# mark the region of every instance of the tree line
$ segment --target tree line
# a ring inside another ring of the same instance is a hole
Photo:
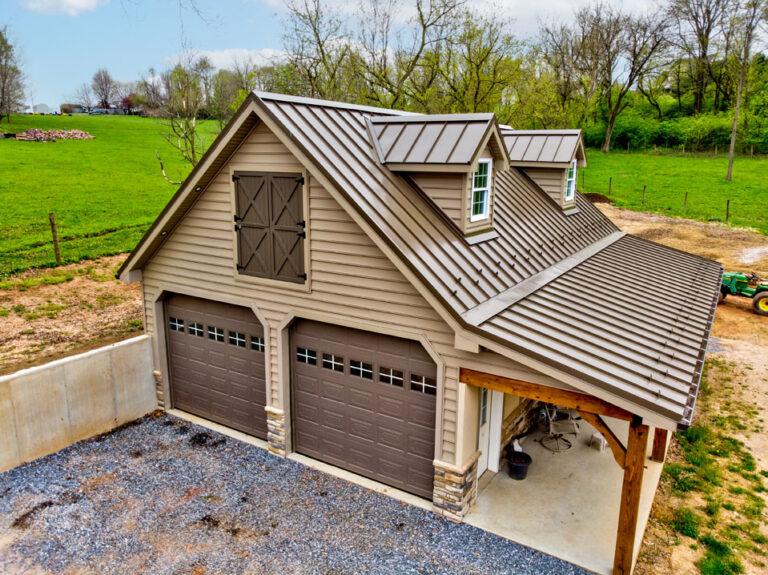
[[[97,72],[90,85],[84,84],[75,99],[83,106],[128,104],[168,120],[171,136],[191,163],[196,163],[202,148],[194,133],[197,119],[213,118],[223,125],[250,91],[261,90],[427,113],[495,112],[500,121],[518,128],[582,128],[587,144],[608,152],[615,148],[682,147],[687,151],[711,149],[768,152],[768,60],[761,50],[768,0],[667,0],[643,12],[630,12],[617,3],[596,2],[577,9],[563,22],[541,22],[535,38],[523,41],[512,33],[513,23],[496,12],[479,9],[464,0],[361,0],[355,9],[327,0],[287,0],[282,55],[263,65],[241,62],[227,70],[216,70],[208,59],[189,54],[171,69],[161,72],[151,71],[133,83],[116,83],[105,69]]]

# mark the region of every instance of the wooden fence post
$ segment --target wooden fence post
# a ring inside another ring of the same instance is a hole
[[[612,190],[612,177],[609,177],[609,183],[608,194],[610,197]]]
[[[646,191],[647,185],[644,185],[642,195],[642,203],[643,207],[645,205],[646,197]]]
[[[49,213],[49,218],[52,234],[53,244],[56,262],[61,264],[61,259],[59,243],[57,231],[57,226],[54,213]]]

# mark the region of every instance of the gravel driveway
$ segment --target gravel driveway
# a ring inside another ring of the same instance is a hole
[[[43,572],[112,573],[497,573],[585,573],[580,568],[464,524],[454,524],[429,512],[354,485],[168,415],[143,418],[113,432],[74,445],[62,451],[0,475],[0,573]]]

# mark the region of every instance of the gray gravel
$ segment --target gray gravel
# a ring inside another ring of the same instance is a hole
[[[455,524],[429,512],[400,502],[195,425],[167,415],[144,418],[108,434],[79,443],[49,456],[0,475],[0,574],[31,571],[121,573],[463,573],[577,574],[586,572],[570,564],[464,524]]]

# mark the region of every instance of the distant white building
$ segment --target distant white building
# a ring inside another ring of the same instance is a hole
[[[44,114],[49,114],[50,112],[50,108],[48,105],[44,104],[37,104],[33,106],[33,113]]]

